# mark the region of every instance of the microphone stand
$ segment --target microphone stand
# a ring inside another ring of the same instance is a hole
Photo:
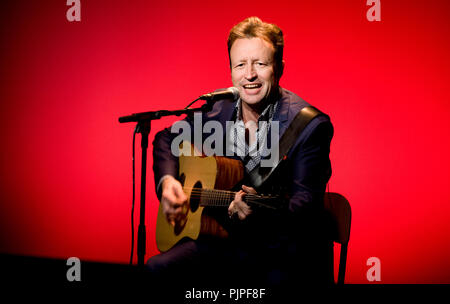
[[[138,231],[137,250],[138,266],[144,266],[144,260],[146,248],[146,238],[145,215],[146,176],[148,141],[148,137],[151,129],[151,121],[160,119],[161,117],[168,116],[179,116],[185,114],[190,115],[196,112],[207,112],[211,110],[214,102],[212,100],[208,100],[205,104],[198,108],[187,108],[180,110],[175,110],[171,111],[167,110],[152,111],[146,112],[136,113],[126,116],[119,117],[119,123],[137,122],[137,133],[141,134],[142,163],[141,168],[140,216]]]

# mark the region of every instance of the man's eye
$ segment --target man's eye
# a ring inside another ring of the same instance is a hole
[[[256,63],[260,66],[266,66],[266,64],[262,62],[261,62]]]

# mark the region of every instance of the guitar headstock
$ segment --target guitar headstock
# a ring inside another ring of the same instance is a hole
[[[285,206],[286,202],[286,198],[281,195],[267,194],[259,194],[257,195],[247,195],[246,198],[246,202],[253,206],[266,208],[273,209],[281,209]]]

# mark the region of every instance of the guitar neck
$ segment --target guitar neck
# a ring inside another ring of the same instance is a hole
[[[235,194],[238,192],[230,191],[213,189],[209,189],[193,188],[190,194],[191,200],[193,199],[197,200],[200,206],[205,207],[228,207],[230,203],[234,200]],[[243,197],[243,201],[250,205],[257,205],[272,209],[276,209],[276,207],[270,204],[266,203],[274,200],[274,198],[272,197],[268,199],[262,197],[258,195],[251,194],[247,194]]]
[[[200,206],[207,207],[207,206],[216,207],[227,207],[234,199],[236,192],[230,191],[221,190],[213,189],[205,189],[193,188],[190,194],[191,200],[194,199],[198,201]]]

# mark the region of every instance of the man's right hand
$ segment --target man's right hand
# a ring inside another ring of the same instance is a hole
[[[167,176],[162,182],[162,194],[161,199],[162,209],[169,223],[173,226],[183,217],[183,208],[187,201],[187,197],[183,190],[181,183],[172,176]]]

